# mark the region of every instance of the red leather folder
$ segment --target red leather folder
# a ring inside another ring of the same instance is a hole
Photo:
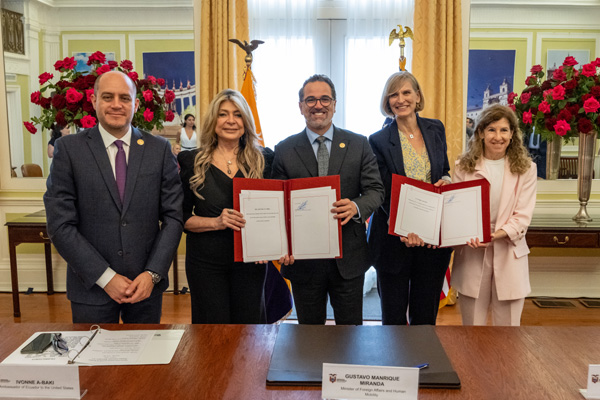
[[[339,175],[326,176],[310,178],[302,178],[286,180],[253,179],[243,178],[233,178],[233,197],[234,209],[240,211],[240,191],[246,190],[284,191],[284,201],[286,226],[289,255],[293,255],[291,229],[290,191],[323,187],[332,187],[336,192],[336,201],[341,199],[340,179]],[[243,252],[241,231],[234,231],[234,260],[237,262],[243,262]],[[338,258],[342,258],[342,243],[341,220],[338,220],[339,254]]]
[[[481,179],[456,183],[452,183],[437,187],[432,184],[396,174],[392,174],[392,180],[390,204],[389,223],[389,227],[388,234],[398,236],[394,231],[396,223],[400,193],[402,184],[407,184],[421,189],[439,194],[443,193],[447,191],[479,186],[481,187],[481,202],[482,208],[481,212],[483,229],[484,243],[491,241],[490,213],[489,182],[485,179]]]

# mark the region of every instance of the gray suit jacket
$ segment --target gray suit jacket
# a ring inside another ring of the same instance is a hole
[[[367,247],[365,226],[364,222],[383,201],[384,192],[375,157],[370,147],[366,137],[334,126],[334,131],[329,163],[328,175],[340,175],[341,187],[341,198],[347,198],[355,202],[360,210],[361,223],[352,220],[342,227],[342,244],[343,258],[336,260],[342,278],[351,279],[364,273],[371,265]],[[317,160],[305,130],[284,140],[276,146],[272,170],[272,179],[292,179],[318,176]],[[312,274],[313,263],[309,260],[301,260],[290,266],[283,266],[282,274],[289,279],[308,281]]]
[[[110,161],[97,126],[73,135],[66,136],[56,141],[54,155],[44,200],[46,209],[48,232],[53,243],[62,257],[67,261],[67,295],[70,300],[80,303],[99,305],[109,303],[110,297],[95,283],[108,267],[132,280],[146,269],[156,272],[164,279],[154,287],[151,297],[160,294],[168,287],[168,271],[182,233],[182,203],[183,195],[177,165],[167,140],[133,128],[129,154],[124,204],[121,203]]]

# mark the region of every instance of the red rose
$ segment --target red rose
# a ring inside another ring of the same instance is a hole
[[[530,72],[533,74],[536,74],[542,71],[543,71],[543,69],[541,65],[535,65],[531,68]]]
[[[574,57],[570,56],[566,57],[563,63],[564,66],[574,66],[578,64]]]
[[[83,94],[73,88],[69,88],[71,89],[68,89],[66,95],[66,99],[68,103],[76,103],[80,101],[83,97]]]
[[[572,115],[577,115],[579,112],[581,106],[578,104],[572,104],[566,106],[566,110],[567,108],[571,114]]]
[[[40,106],[45,109],[49,109],[51,105],[51,100],[50,98],[42,97],[40,99]]]
[[[161,78],[158,78],[157,80],[157,84],[160,86],[164,86],[165,84],[165,80]]]
[[[170,122],[174,120],[174,115],[173,111],[169,110],[165,113],[165,120],[166,122]]]
[[[150,75],[146,78],[152,85],[155,85],[156,83],[156,78],[154,76]]]
[[[520,98],[522,104],[525,104],[529,102],[531,95],[530,93],[525,93],[527,92],[523,93],[522,94]]]
[[[89,114],[93,114],[95,111],[94,107],[93,107],[92,103],[85,101],[82,106],[83,111],[87,112]]]
[[[66,57],[63,61],[63,68],[70,70],[74,69],[77,64],[77,63],[74,59],[74,57]]]
[[[588,113],[593,113],[597,112],[600,107],[600,102],[593,97],[590,97],[584,102],[583,107],[585,112]]]
[[[132,62],[128,60],[122,60],[120,64],[121,68],[122,68],[128,71],[131,71],[133,68]]]
[[[557,117],[557,119],[562,120],[569,121],[571,120],[573,116],[571,112],[567,109],[565,108],[560,111]]]
[[[525,82],[528,86],[536,84],[537,80],[537,77],[535,76],[530,76],[525,80],[527,81]]]
[[[54,64],[55,70],[60,71],[63,66],[63,61],[61,60],[59,60]]]
[[[591,63],[589,64],[585,64],[582,69],[582,73],[584,76],[591,77],[595,75],[596,75],[596,65]]]
[[[550,131],[553,131],[554,128],[553,128],[557,121],[557,118],[555,117],[547,117],[545,121],[545,128]]]
[[[556,80],[560,82],[566,80],[566,74],[562,68],[563,67],[560,67],[553,72],[552,79]]]
[[[90,55],[88,60],[87,65],[93,65],[91,64],[95,62],[101,64],[102,64],[106,62],[106,57],[102,52],[98,51],[96,51],[96,52],[91,55]]]
[[[111,68],[111,70],[116,68],[118,67],[118,63],[115,61],[111,61],[113,60],[109,61],[108,61],[107,65]]]
[[[82,117],[80,123],[81,121],[81,126],[84,128],[90,128],[96,125],[96,118],[90,115],[85,115],[87,116]]]
[[[143,114],[145,121],[150,122],[152,121],[154,117],[154,113],[151,110],[147,109],[146,109]]]
[[[93,74],[88,74],[90,75],[85,75],[85,81],[87,85],[88,86],[86,87],[93,88],[94,85],[97,78],[97,76]]]
[[[591,98],[593,98],[593,95],[590,93],[586,93],[588,94],[584,94],[581,98],[581,101],[584,102]]]
[[[165,93],[164,98],[165,96],[165,102],[168,104],[172,103],[175,99],[175,94],[174,92],[170,90],[166,90]]]
[[[52,74],[45,72],[40,75],[39,76],[39,84],[42,85],[48,81],[49,80],[53,78],[53,74]]]
[[[515,113],[516,109],[516,106],[513,104],[512,104],[507,107],[511,108]]]
[[[147,90],[142,93],[142,94],[146,102],[150,102],[153,100],[154,96],[152,91],[151,90]]]
[[[513,92],[512,92],[510,93],[509,93],[507,101],[508,101],[508,104],[512,104],[514,103],[514,99],[518,96],[517,93]],[[166,99],[166,96],[165,97]]]
[[[34,125],[30,122],[24,122],[24,124],[25,128],[31,133],[34,134],[38,131],[37,130]]]
[[[130,78],[131,79],[135,82],[138,80],[138,74],[134,71],[132,71],[127,74]]]
[[[58,81],[56,84],[59,88],[64,89],[72,86],[70,82],[66,81]]]
[[[111,69],[109,65],[103,65],[99,67],[94,71],[96,72],[98,76],[102,75],[104,73],[111,71]]]
[[[55,118],[55,122],[60,125],[64,126],[68,125],[66,121],[64,113],[62,111],[58,111]]]
[[[600,86],[595,86],[590,89],[590,94],[597,98],[600,97]]]
[[[552,83],[548,80],[547,80],[543,82],[540,88],[540,90],[545,91],[552,88]]]
[[[86,99],[89,103],[90,102],[92,101],[91,96],[93,95],[94,91],[93,89],[87,89],[86,91],[85,89]]]
[[[577,127],[578,131],[582,133],[588,133],[593,130],[593,125],[591,121],[589,119],[585,118],[581,118],[578,122]]]
[[[64,96],[64,95],[59,94],[55,94],[52,98],[51,103],[52,101],[52,106],[58,110],[63,109],[66,105],[66,100]],[[64,126],[66,124],[60,124]]]
[[[41,93],[40,91],[36,91],[30,94],[30,101],[34,104],[39,105],[40,103]]]
[[[79,111],[80,106],[78,102],[74,103],[67,103],[66,108],[69,111],[74,114],[77,114]]]
[[[573,79],[566,81],[563,85],[566,90],[570,91],[577,87],[577,81],[574,77]]]
[[[561,136],[565,136],[568,131],[570,130],[570,126],[566,121],[562,120],[558,120],[554,126],[553,128],[557,135]]]
[[[546,114],[550,112],[551,110],[549,103],[545,100],[541,102],[538,109],[543,113]]]
[[[525,124],[531,124],[532,122],[532,115],[531,111],[524,111],[523,114],[522,119]]]
[[[552,92],[552,96],[553,100],[562,100],[564,99],[565,91],[564,87],[560,85],[556,85],[558,86],[555,86]]]

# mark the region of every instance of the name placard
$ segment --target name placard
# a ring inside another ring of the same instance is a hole
[[[80,399],[81,395],[79,381],[79,373],[78,366],[58,366],[4,365],[0,365],[0,398],[5,397],[24,397],[47,398],[76,399]]]
[[[589,364],[588,374],[587,395],[587,399],[600,399],[600,364]]]
[[[416,400],[418,395],[419,372],[418,368],[372,366],[323,363],[322,394],[322,399],[369,399],[392,400]]]

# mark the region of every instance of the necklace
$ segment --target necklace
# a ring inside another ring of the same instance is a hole
[[[232,174],[231,167],[232,163],[231,159],[227,159],[223,150],[219,148],[220,152],[221,151],[224,161],[226,161],[227,167],[227,174],[230,175]],[[235,156],[235,151],[234,154]]]
[[[408,135],[410,139],[414,139],[414,135],[410,133]]]

